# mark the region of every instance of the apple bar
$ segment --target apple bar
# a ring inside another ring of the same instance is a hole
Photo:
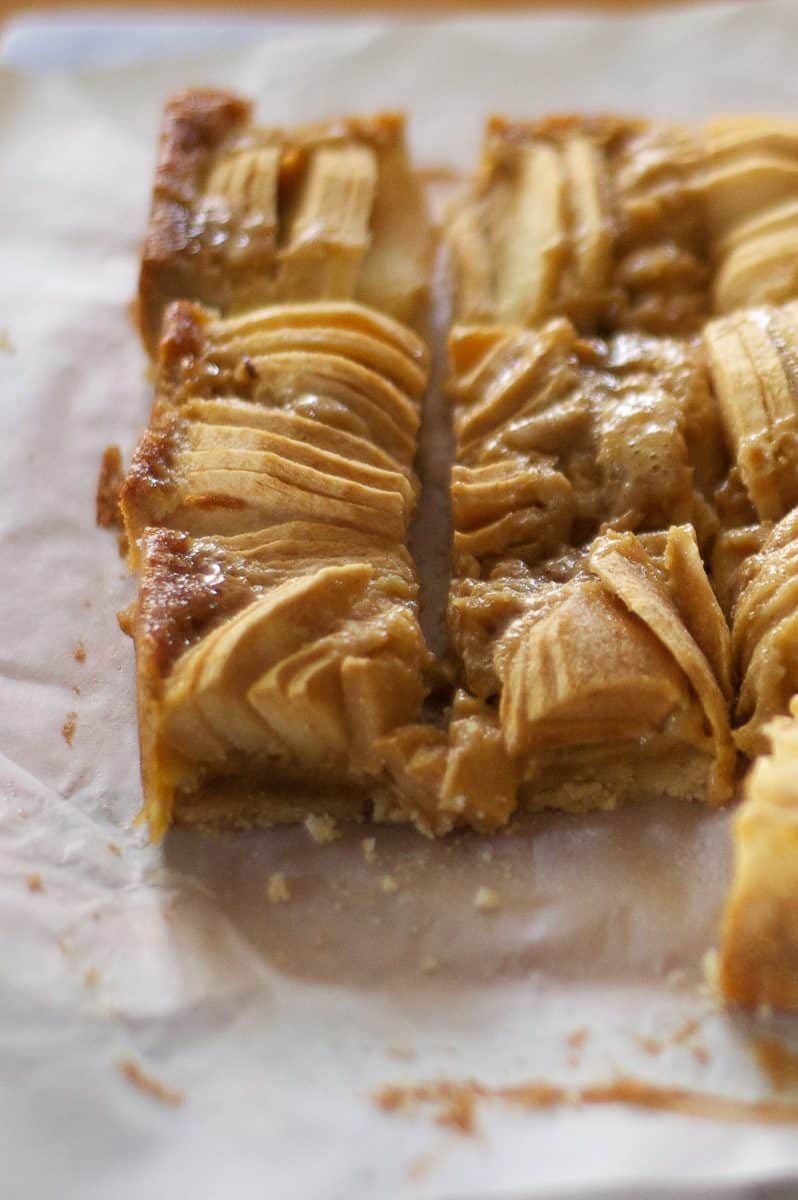
[[[392,768],[427,820],[442,829],[463,821],[482,829],[504,824],[516,808],[609,809],[624,800],[666,794],[720,804],[731,798],[737,756],[730,729],[731,653],[729,629],[703,566],[718,524],[713,495],[728,469],[722,427],[700,345],[635,334],[586,341],[565,318],[533,330],[492,325],[454,328],[450,340],[450,385],[457,450],[451,485],[454,537],[449,626],[460,679],[448,731],[401,730],[387,739],[393,749]]]
[[[138,311],[142,334],[151,354],[157,351],[162,315],[170,300],[196,300],[229,315],[272,303],[324,300],[356,300],[412,325],[424,318],[429,271],[430,231],[421,185],[407,158],[402,115],[392,113],[344,118],[289,129],[255,124],[250,103],[230,93],[210,90],[191,90],[172,97],[165,107],[149,225],[141,261]]]
[[[550,316],[568,316],[582,332],[611,332],[624,329],[679,335],[698,331],[706,318],[746,306],[798,297],[798,122],[766,117],[722,118],[695,129],[676,123],[612,117],[564,116],[532,121],[511,121],[498,117],[488,122],[479,170],[452,207],[447,227],[456,280],[455,314],[458,322],[536,325]]]
[[[146,811],[154,837],[173,824],[250,824],[300,820],[312,813],[356,819],[397,809],[378,749],[381,736],[420,717],[428,658],[418,621],[417,580],[404,542],[418,489],[412,468],[427,368],[426,347],[406,327],[360,304],[343,301],[269,307],[226,319],[191,302],[175,302],[166,311],[158,364],[158,386],[151,424],[134,455],[121,497],[133,562],[141,572],[139,595],[130,623],[136,646],[141,749]]]

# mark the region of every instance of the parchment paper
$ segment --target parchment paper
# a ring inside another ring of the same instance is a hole
[[[496,1103],[481,1107],[475,1137],[435,1126],[428,1115],[385,1115],[370,1098],[382,1084],[448,1077],[502,1085],[539,1077],[566,1084],[610,1079],[617,1073],[751,1098],[770,1094],[752,1053],[753,1024],[722,1016],[701,991],[701,956],[713,943],[729,867],[728,817],[685,806],[652,805],[584,818],[540,817],[490,842],[463,835],[436,845],[402,829],[357,830],[321,847],[302,829],[212,839],[177,833],[156,849],[132,823],[140,803],[130,648],[113,616],[133,592],[111,536],[94,528],[93,501],[99,455],[109,441],[131,448],[150,404],[144,358],[127,320],[138,244],[145,223],[159,111],[166,92],[189,83],[226,84],[258,98],[262,118],[291,121],[383,105],[407,107],[420,161],[470,165],[488,109],[526,115],[559,109],[620,109],[697,118],[722,109],[797,112],[798,11],[787,1],[619,19],[528,19],[304,35],[231,55],[145,68],[35,79],[0,74],[1,376],[5,428],[0,448],[0,1196],[118,1199],[149,1196],[316,1198],[596,1196],[624,1184],[630,1197],[653,1197],[656,1186],[698,1189],[798,1178],[797,1128],[718,1124],[613,1107],[526,1114]],[[184,1095],[175,1107],[136,1087],[119,1068],[124,1059]],[[292,899],[269,904],[266,884],[274,871],[285,873]],[[482,912],[473,903],[479,884],[496,889],[501,906]],[[360,843],[376,838],[373,862]],[[698,1030],[673,1039],[695,1017]]]

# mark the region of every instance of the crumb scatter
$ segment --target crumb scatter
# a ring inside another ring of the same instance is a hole
[[[319,845],[329,844],[341,836],[340,831],[334,818],[326,814],[309,814],[304,821],[305,828],[315,843]]]
[[[641,1110],[673,1113],[695,1118],[730,1123],[757,1123],[775,1125],[798,1125],[798,1103],[774,1100],[744,1100],[715,1093],[657,1084],[638,1078],[621,1076],[609,1082],[601,1082],[574,1088],[539,1079],[513,1085],[491,1086],[474,1079],[462,1080],[443,1079],[407,1085],[390,1084],[373,1093],[373,1100],[384,1112],[411,1114],[426,1107],[432,1106],[435,1123],[455,1129],[464,1134],[474,1134],[476,1127],[476,1111],[478,1104],[489,1101],[499,1101],[527,1111],[577,1106],[599,1106],[620,1105]]]
[[[102,455],[96,493],[96,524],[104,528],[120,527],[119,495],[124,479],[124,474],[121,451],[117,445],[108,445]]]
[[[122,1076],[136,1088],[162,1103],[171,1107],[178,1107],[183,1104],[185,1097],[183,1092],[167,1085],[153,1075],[144,1071],[140,1065],[135,1059],[128,1057],[119,1060],[117,1066]]]
[[[484,885],[480,885],[475,893],[473,902],[476,909],[482,911],[490,911],[499,908],[501,903],[499,893],[494,889]]]
[[[662,1053],[664,1046],[663,1042],[656,1038],[646,1035],[638,1035],[635,1040],[640,1048],[646,1053],[652,1056],[657,1056]]]
[[[376,857],[376,839],[373,837],[367,837],[362,839],[361,846],[365,860],[370,863],[374,861]]]
[[[72,746],[78,720],[78,713],[75,711],[69,711],[63,723],[61,731],[64,739],[68,746]]]
[[[270,877],[267,884],[267,897],[270,903],[274,904],[285,903],[290,899],[291,894],[288,882],[283,872],[275,872]]]

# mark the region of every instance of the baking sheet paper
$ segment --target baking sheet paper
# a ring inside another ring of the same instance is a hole
[[[132,822],[140,804],[130,648],[113,616],[133,592],[111,536],[95,529],[93,503],[99,456],[109,441],[130,449],[149,409],[149,384],[127,313],[147,207],[159,110],[168,91],[189,84],[224,84],[256,97],[264,119],[294,121],[348,109],[406,106],[419,160],[465,166],[474,161],[483,118],[490,109],[521,115],[572,109],[618,109],[697,118],[719,111],[798,111],[794,74],[798,10],[786,2],[676,11],[637,18],[535,18],[298,35],[235,53],[132,69],[35,78],[0,74],[0,348],[4,435],[0,442],[0,1191],[4,1197],[130,1198],[190,1191],[193,1198],[530,1197],[604,1193],[625,1184],[631,1197],[655,1196],[655,1186],[704,1195],[707,1188],[798,1178],[797,1128],[729,1125],[613,1107],[528,1114],[495,1103],[481,1106],[474,1137],[436,1126],[427,1114],[385,1115],[370,1097],[382,1084],[444,1077],[506,1084],[539,1077],[570,1085],[622,1074],[752,1098],[770,1094],[752,1051],[752,1026],[721,1015],[700,991],[702,953],[712,945],[729,866],[728,819],[696,808],[654,805],[579,819],[544,816],[490,842],[463,835],[436,845],[402,829],[357,830],[320,847],[302,829],[213,838],[180,833],[153,849]],[[174,1107],[133,1085],[118,1065],[126,1059],[184,1096]],[[269,904],[266,883],[276,870],[287,876],[291,901]],[[478,885],[495,888],[500,908],[481,912],[473,903]],[[367,835],[377,840],[372,862],[361,845]],[[673,1040],[694,1017],[697,1031]]]

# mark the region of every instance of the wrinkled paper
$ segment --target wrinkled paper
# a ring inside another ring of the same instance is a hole
[[[473,1077],[497,1086],[540,1078],[567,1085],[610,1080],[620,1074],[752,1099],[771,1094],[753,1053],[753,1024],[721,1014],[701,989],[703,953],[713,945],[730,866],[729,816],[685,805],[649,805],[579,818],[543,815],[489,841],[463,833],[437,845],[401,828],[353,829],[329,845],[317,845],[303,828],[214,837],[178,832],[154,848],[133,821],[140,805],[131,647],[114,616],[134,589],[111,535],[94,527],[94,493],[101,451],[115,441],[129,454],[148,412],[150,384],[128,312],[148,205],[160,108],[167,92],[189,84],[222,84],[257,98],[261,118],[289,122],[381,106],[407,108],[418,161],[464,168],[475,161],[483,119],[491,109],[519,115],[578,109],[623,110],[698,119],[717,111],[798,111],[794,74],[798,11],[786,2],[674,10],[633,18],[528,18],[301,34],[224,55],[113,71],[29,78],[0,73],[2,288],[0,292],[0,374],[5,422],[0,471],[0,1195],[116,1200],[146,1196],[321,1198],[524,1198],[601,1193],[625,1184],[631,1197],[654,1196],[656,1186],[704,1195],[704,1187],[798,1179],[797,1127],[730,1125],[612,1107],[525,1113],[494,1102],[480,1106],[474,1137],[435,1125],[431,1113],[383,1114],[371,1094],[384,1084]],[[174,1091],[158,1097],[128,1078],[125,1061]],[[291,899],[270,903],[267,884],[276,871],[284,874]],[[479,886],[495,889],[499,907],[479,910],[473,900]]]

